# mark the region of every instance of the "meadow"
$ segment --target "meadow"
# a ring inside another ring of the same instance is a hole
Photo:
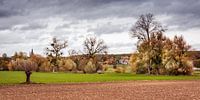
[[[93,82],[111,82],[122,81],[126,81],[145,80],[200,80],[200,74],[199,72],[195,72],[193,75],[189,76],[177,76],[159,75],[148,75],[142,74],[124,73],[113,73],[95,74],[85,74],[71,73],[57,72],[53,73],[49,72],[33,72],[33,73],[31,76],[31,81],[35,83],[46,83],[50,84],[57,83],[55,84],[62,83],[74,83]],[[25,73],[22,71],[0,71],[0,83],[1,85],[12,84],[19,84],[25,82],[26,76],[25,78]]]

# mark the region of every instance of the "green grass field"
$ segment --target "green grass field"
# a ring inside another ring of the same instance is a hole
[[[158,75],[160,76],[150,75],[151,76],[143,75],[139,75],[127,73],[122,73],[124,74],[118,73],[114,73],[96,74],[84,74],[66,73],[60,73],[62,72],[57,73],[53,73],[37,72],[33,72],[33,75],[32,73],[31,78],[32,82],[39,83],[67,83],[71,82],[75,83],[80,82],[106,82],[117,81],[121,81],[140,80],[199,80],[200,78],[200,74],[196,74],[191,76],[164,76]],[[20,71],[0,71],[0,84],[17,84],[21,83],[25,81],[25,76],[24,72]]]

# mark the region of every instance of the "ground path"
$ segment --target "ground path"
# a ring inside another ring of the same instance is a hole
[[[0,100],[54,100],[62,99],[67,100],[200,100],[200,81],[130,81],[126,82],[119,82],[97,83],[84,83],[56,84],[37,84],[25,85],[23,84],[7,86],[0,85]]]

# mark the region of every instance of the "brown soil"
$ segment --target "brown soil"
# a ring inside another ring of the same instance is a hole
[[[0,86],[0,100],[34,100],[56,100],[60,99],[69,100],[144,100],[196,100],[200,100],[200,81],[130,81],[128,82],[121,82],[99,83],[85,83],[63,84],[30,84],[28,85],[24,84],[8,86]]]

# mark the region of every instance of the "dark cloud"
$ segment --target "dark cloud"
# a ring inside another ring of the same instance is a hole
[[[7,45],[8,49],[10,44],[16,43],[21,44],[31,43],[37,41],[39,37],[46,40],[53,36],[62,36],[63,39],[69,36],[69,41],[73,41],[72,45],[81,44],[79,43],[75,43],[79,40],[78,36],[84,37],[87,32],[92,33],[99,36],[101,35],[117,33],[127,32],[131,26],[130,24],[135,22],[127,18],[138,18],[139,15],[147,13],[152,13],[156,16],[160,16],[169,17],[169,18],[162,22],[168,26],[176,26],[173,30],[180,31],[185,31],[189,30],[193,28],[200,29],[200,11],[199,13],[200,5],[200,0],[0,0],[0,41],[0,47]],[[122,48],[127,46],[132,43],[121,44],[117,40],[116,44]],[[120,22],[123,18],[131,22],[127,25],[127,23]],[[109,23],[113,18],[119,19],[112,23]],[[107,19],[108,23],[101,23],[101,21],[106,21],[103,19]],[[117,48],[114,44],[110,47]],[[39,44],[44,45],[44,43],[37,42]],[[96,24],[97,21],[100,24]],[[194,46],[199,48],[199,46]]]
[[[144,13],[153,13],[157,15],[161,15],[163,14],[170,15],[174,17],[174,19],[169,20],[169,25],[171,24],[182,25],[187,22],[180,20],[183,19],[189,19],[187,27],[197,27],[200,25],[191,25],[195,20],[199,21],[200,17],[200,11],[199,13],[200,5],[200,1],[198,0],[169,0],[165,1],[161,0],[150,0],[152,1],[146,0],[22,0],[18,1],[14,0],[6,0],[1,3],[2,7],[0,7],[0,17],[4,17],[11,16],[18,14],[24,15],[27,16],[31,16],[35,18],[42,18],[62,15],[65,16],[66,20],[70,20],[72,19],[77,20],[88,19],[86,20],[94,19],[110,17],[136,17]]]
[[[9,11],[3,10],[1,8],[0,13],[0,17],[8,17],[14,14],[16,13],[14,13]]]

